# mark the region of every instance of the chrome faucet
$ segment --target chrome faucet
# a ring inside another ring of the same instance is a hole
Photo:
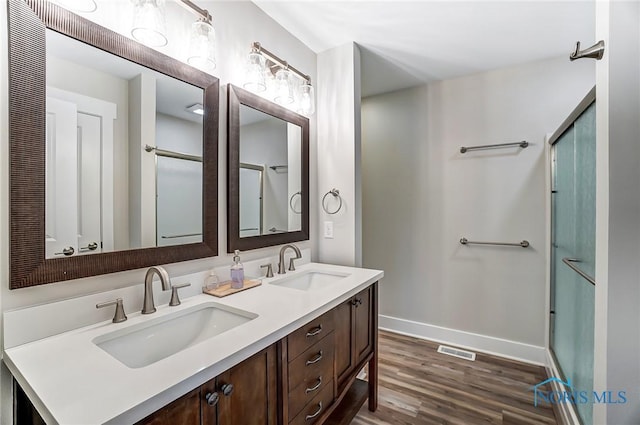
[[[166,270],[160,266],[155,266],[148,269],[145,276],[145,286],[143,306],[141,313],[144,314],[150,314],[155,312],[156,310],[154,303],[153,292],[153,280],[154,274],[157,274],[160,279],[161,284],[164,291],[171,289],[171,283],[170,278]]]
[[[296,246],[292,244],[289,244],[282,247],[279,254],[278,274],[286,274],[285,265],[285,260],[284,255],[286,250],[289,248],[293,249],[297,256],[290,258],[290,262],[289,269],[291,271],[295,271],[294,260],[302,258],[301,250]]]

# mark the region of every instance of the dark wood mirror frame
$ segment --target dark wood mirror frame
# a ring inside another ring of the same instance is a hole
[[[228,214],[227,226],[228,234],[228,252],[232,253],[235,249],[242,250],[248,250],[305,240],[309,240],[309,120],[305,117],[243,89],[229,84],[228,89],[228,160],[227,164],[228,178],[227,182]],[[239,114],[241,104],[301,127],[302,131],[301,186],[301,204],[302,209],[301,230],[289,232],[246,237],[240,238],[239,207],[240,138],[240,122]]]
[[[67,280],[218,255],[217,194],[219,87],[218,79],[179,61],[162,54],[46,1],[40,0],[8,0],[9,53],[9,136],[10,190],[10,288],[14,289]],[[203,89],[205,114],[203,129],[203,242],[176,246],[135,249],[82,256],[51,259],[45,259],[45,157],[46,81],[46,28],[66,35],[95,47]]]

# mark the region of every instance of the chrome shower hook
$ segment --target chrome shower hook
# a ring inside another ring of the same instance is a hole
[[[323,210],[328,214],[332,215],[337,213],[338,212],[339,212],[342,207],[343,202],[338,189],[333,188],[324,195],[321,202]],[[334,211],[333,212],[329,211],[325,205],[325,201],[327,196],[331,194],[336,198],[338,198],[339,202],[338,208]]]

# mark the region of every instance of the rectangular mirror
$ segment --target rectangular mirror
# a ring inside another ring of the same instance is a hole
[[[309,209],[308,204],[309,124],[308,119],[245,90],[229,85],[228,146],[228,202],[229,210],[228,229],[229,237],[228,252],[237,249],[246,250],[309,239]]]
[[[218,79],[44,1],[9,1],[10,113],[11,289],[15,288],[217,255],[217,165]]]

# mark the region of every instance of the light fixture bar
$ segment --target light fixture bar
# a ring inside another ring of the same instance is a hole
[[[310,76],[303,73],[297,69],[292,66],[288,64],[288,62],[280,58],[271,52],[261,46],[260,42],[254,42],[252,45],[252,49],[260,53],[272,62],[281,67],[290,71],[309,83],[310,85],[311,81]],[[182,1],[189,1],[187,0],[179,0]]]
[[[201,8],[191,1],[189,0],[178,0],[177,2],[186,9],[190,11],[206,22],[211,25],[212,23],[212,17],[208,10]]]

